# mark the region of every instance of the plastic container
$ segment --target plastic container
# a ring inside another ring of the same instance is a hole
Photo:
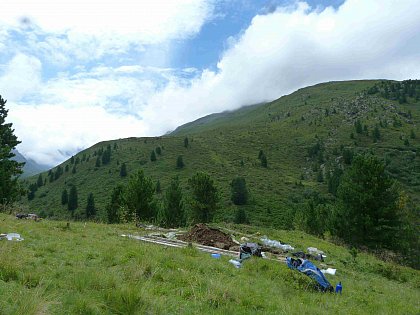
[[[221,258],[221,254],[217,253],[213,253],[211,254],[212,258],[218,259]]]

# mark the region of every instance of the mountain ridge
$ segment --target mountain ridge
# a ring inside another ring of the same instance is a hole
[[[31,159],[28,159],[22,154],[17,150],[13,150],[14,155],[16,156],[12,159],[20,163],[25,163],[25,164],[22,169],[23,171],[23,175],[22,173],[21,178],[26,178],[43,172],[49,169],[51,167],[49,166],[40,164],[35,161]]]
[[[34,211],[44,210],[51,217],[63,217],[70,216],[65,206],[61,205],[61,192],[73,185],[78,186],[80,211],[84,208],[88,194],[93,192],[98,210],[98,219],[105,220],[105,206],[108,202],[112,188],[119,183],[124,183],[128,180],[119,176],[121,164],[125,162],[130,175],[140,168],[155,181],[160,180],[164,192],[173,176],[179,176],[184,192],[188,193],[187,179],[198,171],[204,171],[214,178],[221,192],[220,212],[216,215],[217,220],[231,221],[237,208],[230,200],[230,183],[237,175],[245,178],[251,194],[251,203],[244,208],[252,223],[264,224],[283,227],[292,224],[285,219],[287,212],[298,206],[313,192],[319,193],[329,198],[334,198],[328,191],[327,177],[335,165],[346,168],[345,155],[348,150],[353,153],[373,152],[386,161],[389,173],[400,181],[414,203],[419,202],[420,143],[418,137],[410,139],[410,132],[417,132],[420,119],[419,101],[411,98],[409,103],[400,104],[395,100],[388,100],[377,94],[368,94],[370,88],[386,80],[360,80],[322,83],[302,89],[268,103],[241,108],[237,110],[208,116],[182,126],[168,136],[119,139],[101,142],[79,153],[60,165],[63,173],[58,179],[47,180],[46,185],[39,188],[31,202],[22,201]],[[105,150],[108,145],[112,148],[111,162],[107,165],[95,166],[101,150]],[[266,155],[269,167],[263,167],[258,157],[261,149]],[[366,128],[367,132],[357,133],[354,126],[359,119]],[[182,155],[186,166],[182,169],[176,169],[176,158]],[[159,146],[162,152],[154,163],[150,159],[150,155]],[[375,142],[372,136],[376,126],[380,130],[381,138]],[[311,154],[311,149],[322,146],[322,153]],[[37,179],[33,177],[27,180],[27,185]],[[51,177],[46,173],[42,173],[44,180]],[[185,137],[189,139],[188,146],[184,146]],[[49,173],[57,173],[58,165]],[[161,199],[164,194],[158,194],[156,198]],[[405,117],[409,111],[412,118]]]

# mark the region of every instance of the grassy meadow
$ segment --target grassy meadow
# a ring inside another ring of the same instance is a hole
[[[237,238],[246,235],[262,235],[291,244],[298,250],[304,250],[310,246],[323,250],[327,256],[325,264],[338,270],[335,276],[327,275],[328,280],[334,285],[340,281],[343,285],[343,295],[315,292],[309,278],[287,268],[286,263],[258,258],[253,258],[245,262],[242,268],[237,269],[227,261],[231,258],[214,259],[210,255],[191,248],[179,249],[160,246],[122,237],[121,234],[140,234],[151,233],[130,225],[108,225],[89,222],[71,222],[68,229],[66,222],[45,220],[38,222],[16,219],[11,215],[0,214],[0,233],[19,232],[25,240],[20,242],[0,240],[0,314],[171,314],[398,314],[418,314],[420,307],[420,272],[415,270],[379,260],[369,254],[359,252],[354,260],[348,249],[297,231],[285,231],[266,228],[224,224],[223,228],[234,230]]]

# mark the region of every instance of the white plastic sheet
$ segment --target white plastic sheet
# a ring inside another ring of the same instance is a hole
[[[233,264],[236,268],[240,268],[241,266],[241,262],[240,262],[236,260],[233,259],[229,260],[229,263]]]
[[[314,247],[308,247],[307,249],[310,255],[311,254],[313,255],[316,254],[314,255],[319,254],[324,254],[324,252]]]
[[[2,234],[0,238],[4,238],[8,240],[9,241],[22,241],[25,239],[23,238],[22,238],[20,234],[16,233],[10,233],[6,234]]]
[[[262,241],[264,245],[274,247],[279,248],[285,251],[290,251],[295,250],[293,249],[295,248],[288,244],[282,244],[281,242],[274,240],[270,240],[265,236],[260,240]]]
[[[323,269],[320,271],[324,274],[336,275],[335,274],[337,269],[329,268],[325,269]]]

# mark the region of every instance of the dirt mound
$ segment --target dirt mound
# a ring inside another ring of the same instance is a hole
[[[207,246],[211,246],[224,249],[228,249],[232,247],[237,245],[232,240],[231,236],[217,229],[208,227],[207,225],[199,223],[195,225],[188,233],[177,237],[177,238],[187,242],[193,242]]]

